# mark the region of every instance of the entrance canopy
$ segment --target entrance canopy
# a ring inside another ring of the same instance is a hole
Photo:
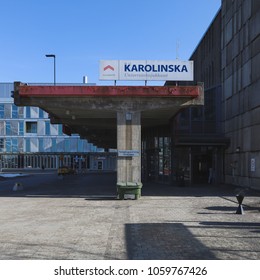
[[[182,108],[192,105],[204,105],[204,93],[203,86],[199,85],[195,86],[113,86],[58,86],[29,86],[19,82],[15,82],[14,99],[15,104],[19,106],[32,106],[39,107],[49,113],[52,124],[63,124],[63,130],[66,134],[77,133],[81,136],[99,147],[110,148],[117,148],[117,112],[140,112],[140,123],[143,128],[151,127],[168,124],[169,120]]]

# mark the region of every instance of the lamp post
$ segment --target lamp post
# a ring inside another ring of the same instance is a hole
[[[45,56],[49,58],[52,57],[54,60],[54,85],[56,85],[56,56],[53,54],[46,54]]]

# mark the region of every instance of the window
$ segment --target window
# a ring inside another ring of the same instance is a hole
[[[38,138],[31,138],[30,141],[30,152],[38,152],[39,151],[38,146]]]
[[[65,139],[65,150],[66,152],[70,152],[70,140],[69,139]]]
[[[4,104],[0,104],[0,118],[2,118],[3,120],[4,116]]]
[[[41,136],[45,135],[45,122],[41,120],[40,120],[36,122],[38,123],[37,124],[38,128],[37,126],[37,131],[38,135],[42,135]]]
[[[12,139],[8,138],[6,140],[6,152],[12,152],[12,149],[11,140]]]
[[[18,107],[16,105],[12,105],[12,118],[17,119],[18,117]]]
[[[21,118],[19,119],[24,118],[24,107],[18,107],[18,118]]]
[[[58,128],[58,135],[61,136],[63,135],[63,129],[62,125],[59,125]]]
[[[33,118],[38,118],[39,116],[39,108],[37,107],[30,107],[30,117]]]
[[[62,138],[57,138],[57,152],[64,152],[64,144],[65,142],[63,138],[61,139]]]
[[[14,152],[18,152],[18,139],[16,138],[12,138],[11,143],[12,146],[11,151]]]
[[[58,135],[58,125],[54,124],[50,126],[50,132],[52,136],[57,135]]]
[[[52,146],[51,138],[44,138],[44,151],[47,152],[51,152],[51,144]]]
[[[31,118],[31,112],[30,107],[26,107],[26,118]]]
[[[10,121],[11,125],[11,135],[15,135],[16,137],[18,134],[18,121]]]
[[[4,138],[0,138],[0,152],[4,152],[5,144],[5,139]]]
[[[70,150],[68,151],[73,152],[77,152],[78,149],[77,144],[78,143],[77,139],[72,139],[74,138],[68,140],[70,140]]]
[[[56,138],[52,138],[52,149],[51,147],[52,152],[56,152],[57,148],[56,142]]]
[[[11,118],[11,112],[12,104],[5,104],[4,118],[9,119]]]
[[[83,152],[84,152],[84,141],[79,139],[78,140],[78,151]]]
[[[11,135],[11,126],[10,121],[6,121],[6,135],[9,136]]]
[[[0,121],[0,135],[5,135],[5,121]]]
[[[40,108],[39,109],[39,118],[43,118],[41,119],[46,118],[49,116],[46,116],[47,114],[45,111]]]
[[[20,152],[24,152],[24,139],[22,138],[18,138],[18,151]]]
[[[24,135],[24,122],[23,121],[19,121],[19,135],[22,136]]]
[[[32,137],[30,138],[26,138],[24,139],[25,143],[25,152],[38,152],[38,139],[36,138],[32,138]]]
[[[44,145],[43,138],[39,138],[39,152],[44,152]]]
[[[36,134],[37,132],[37,122],[26,122],[26,133],[32,133]]]
[[[48,120],[45,124],[45,135],[48,135],[49,137],[50,133],[50,123]]]
[[[25,152],[31,152],[31,150],[30,139],[26,138],[25,141]]]

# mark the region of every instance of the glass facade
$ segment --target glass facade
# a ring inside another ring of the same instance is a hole
[[[23,167],[28,167],[26,166],[41,168],[43,163],[44,167],[57,168],[58,166],[60,154],[67,155],[80,153],[80,154],[96,152],[103,152],[103,149],[99,149],[92,144],[76,135],[70,136],[63,134],[62,129],[62,125],[52,124],[48,118],[48,113],[39,108],[33,107],[18,107],[13,103],[13,99],[11,96],[11,92],[13,89],[13,83],[0,83],[0,168]]]
[[[142,179],[144,181],[154,181],[169,182],[171,181],[172,171],[171,165],[172,163],[171,159],[172,155],[171,144],[171,136],[166,134],[169,133],[169,129],[165,128],[155,128],[152,130],[144,130],[142,134]]]

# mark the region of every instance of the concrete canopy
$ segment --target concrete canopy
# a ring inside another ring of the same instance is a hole
[[[168,124],[170,119],[182,108],[192,105],[204,105],[204,91],[202,85],[192,86],[166,86],[162,87],[156,86],[61,86],[28,86],[16,81],[14,93],[14,101],[17,106],[30,106],[39,107],[49,113],[52,124],[63,124],[64,132],[68,134],[73,133],[78,133],[81,137],[86,139],[99,147],[110,148],[117,148],[117,112],[141,112],[141,127],[151,127]]]

